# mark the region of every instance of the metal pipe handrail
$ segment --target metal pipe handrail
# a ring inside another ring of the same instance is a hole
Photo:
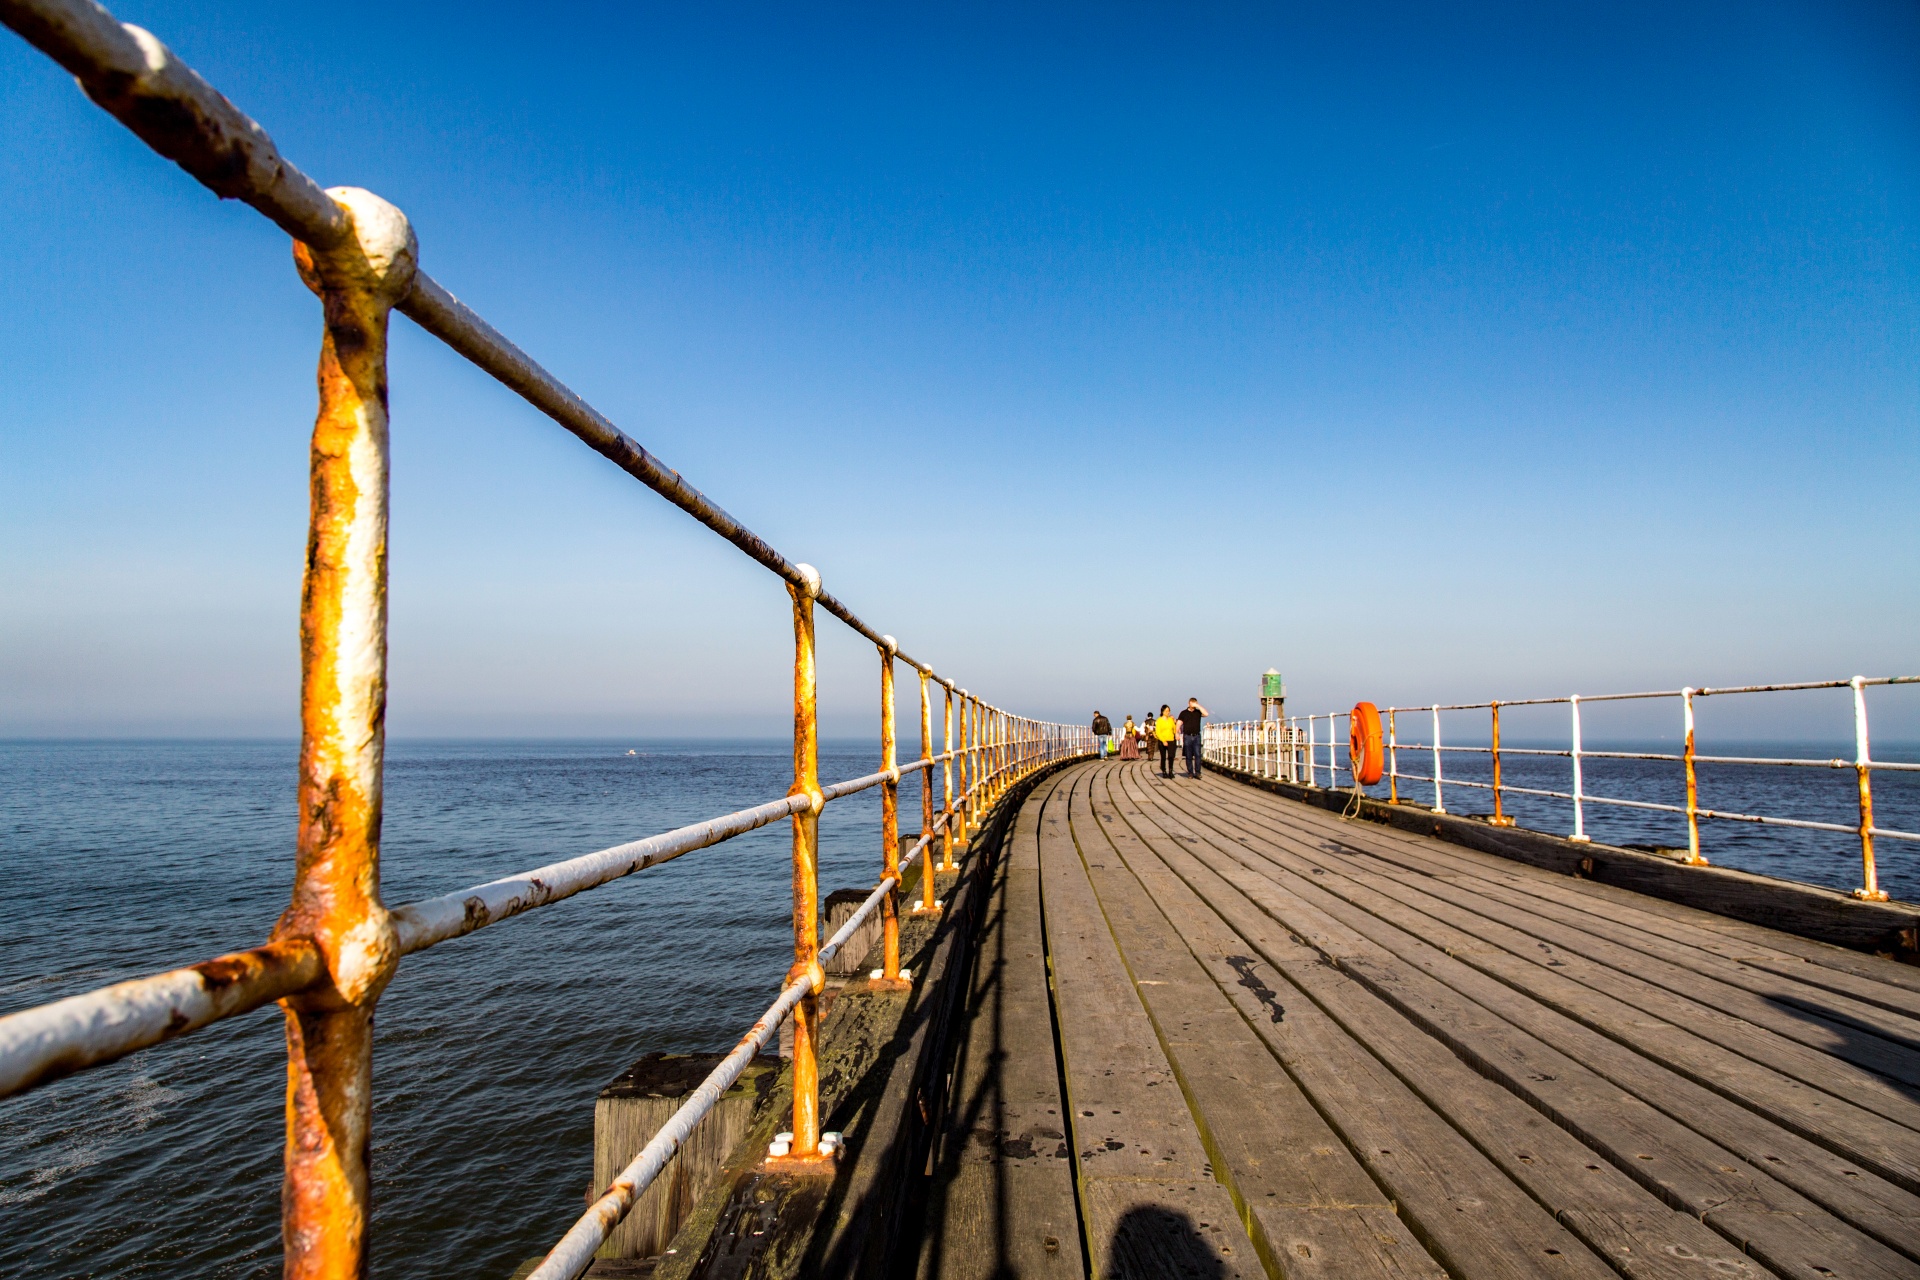
[[[936,911],[935,874],[956,871],[952,851],[1021,777],[1091,750],[1088,731],[1013,715],[955,686],[824,590],[817,570],[786,557],[645,449],[418,267],[418,244],[404,213],[357,188],[324,189],[284,158],[264,131],[148,32],[120,21],[92,0],[0,0],[0,20],[74,74],[96,103],[222,198],[242,199],[291,235],[302,280],[324,301],[319,410],[313,434],[310,548],[302,600],[300,822],[293,901],[267,945],[0,1017],[0,1096],[279,1000],[286,1012],[289,1064],[282,1237],[288,1278],[363,1273],[369,1221],[372,1011],[403,956],[785,818],[792,823],[795,963],[774,1006],[589,1216],[610,1229],[786,1014],[794,1018],[794,1160],[819,1164],[816,1038],[821,960],[845,941],[851,927],[818,946],[817,820],[830,801],[877,786],[882,789],[883,866],[879,883],[857,918],[882,910],[886,983],[903,983],[892,890],[900,883],[896,793],[902,776],[921,775],[925,910]],[[406,315],[586,444],[779,577],[792,597],[794,632],[794,786],[782,800],[389,911],[378,899],[378,817],[384,781],[388,495],[387,340],[391,312]],[[882,769],[838,784],[819,785],[813,614],[816,605],[877,646],[882,664]],[[893,665],[898,660],[920,674],[921,758],[902,766],[895,757]],[[587,1265],[572,1232],[538,1274],[573,1276]],[[928,702],[936,679],[948,698],[944,752],[934,755]],[[937,822],[931,805],[934,765],[942,766],[944,804]],[[934,835],[943,841],[943,867],[932,865]],[[958,740],[952,714],[956,691],[963,705]]]
[[[791,982],[727,1057],[719,1063],[562,1238],[526,1280],[570,1280],[587,1269],[597,1251],[691,1135],[696,1124],[709,1113],[803,997],[819,989],[810,975]],[[819,951],[824,965],[860,929],[898,882],[890,877],[883,880]]]
[[[1869,901],[1887,900],[1878,884],[1874,848],[1875,838],[1920,843],[1920,833],[1877,825],[1872,814],[1871,776],[1874,771],[1920,772],[1920,762],[1876,760],[1872,755],[1865,695],[1866,688],[1920,684],[1920,676],[1853,677],[1848,679],[1613,694],[1567,696],[1381,709],[1387,732],[1385,777],[1389,804],[1400,804],[1399,782],[1424,782],[1434,787],[1433,811],[1445,813],[1443,788],[1447,783],[1492,793],[1494,825],[1512,825],[1502,806],[1506,793],[1572,802],[1574,842],[1588,842],[1584,809],[1590,804],[1681,814],[1688,823],[1687,862],[1706,864],[1699,847],[1701,819],[1853,834],[1859,842],[1863,882],[1854,895]],[[1694,701],[1706,696],[1834,689],[1852,690],[1855,758],[1806,759],[1702,754],[1695,749]],[[1698,766],[1705,764],[1854,770],[1860,819],[1851,825],[1801,818],[1715,809],[1700,804]],[[1580,713],[1584,703],[1671,697],[1681,701],[1685,745],[1680,753],[1590,750],[1583,743]],[[1687,803],[1679,805],[1592,795],[1586,791],[1582,763],[1593,758],[1678,763],[1684,770]],[[1570,749],[1502,747],[1499,715],[1503,707],[1563,705],[1570,707]],[[1572,792],[1512,785],[1502,778],[1501,759],[1506,755],[1566,759],[1571,762]],[[1489,745],[1444,745],[1440,739],[1440,715],[1448,711],[1485,710],[1491,714]],[[1307,785],[1318,785],[1318,720],[1328,721],[1328,786],[1336,785],[1340,772],[1333,732],[1337,721],[1351,712],[1308,715],[1305,739]],[[1212,741],[1231,744],[1208,757],[1243,768],[1250,758],[1235,751],[1262,722],[1239,721],[1207,726]],[[1447,752],[1490,756],[1493,772],[1491,782],[1444,778],[1443,761]],[[1431,715],[1432,742],[1401,741],[1397,732],[1397,716],[1404,711]],[[1433,773],[1424,775],[1400,769],[1397,752],[1403,747],[1432,753]],[[1289,727],[1289,745],[1297,754],[1299,734]],[[1278,773],[1278,745],[1271,768]],[[1267,766],[1264,753],[1253,762]]]
[[[1495,705],[1504,707],[1567,704],[1575,696],[1582,702],[1614,701],[1680,697],[1690,691],[1684,689],[1590,695],[1575,695],[1454,704],[1382,707],[1382,713],[1389,711],[1469,710],[1488,709]],[[1690,692],[1694,698],[1739,694],[1848,688],[1854,683],[1851,679],[1738,686],[1692,688]],[[1862,678],[1862,684],[1868,687],[1920,683],[1920,675]]]

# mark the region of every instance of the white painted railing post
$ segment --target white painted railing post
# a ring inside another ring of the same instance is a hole
[[[1571,713],[1571,741],[1574,829],[1570,839],[1575,842],[1590,842],[1584,830],[1584,798],[1582,756],[1583,746],[1579,695],[1572,695],[1570,699]]]

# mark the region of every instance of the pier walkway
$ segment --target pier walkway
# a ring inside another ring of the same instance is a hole
[[[1023,805],[990,887],[921,1248],[925,1280],[998,1276],[1661,1277],[1914,1277],[1920,1265],[1920,970],[1310,807],[1222,778],[1163,780],[1146,764],[1085,763],[1045,778]]]

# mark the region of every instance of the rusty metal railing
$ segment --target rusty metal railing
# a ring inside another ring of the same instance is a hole
[[[0,0],[0,20],[75,75],[87,95],[219,196],[245,201],[290,234],[299,275],[321,300],[320,404],[311,444],[309,553],[301,604],[302,737],[293,900],[264,945],[0,1017],[0,1097],[18,1093],[276,1001],[284,1010],[289,1063],[282,1224],[286,1277],[335,1280],[367,1273],[373,1009],[405,956],[786,818],[791,823],[794,959],[775,1003],[534,1272],[542,1280],[573,1278],[786,1016],[794,1022],[792,1137],[777,1160],[792,1169],[829,1168],[834,1142],[820,1133],[816,1046],[822,965],[877,910],[883,919],[881,986],[911,985],[901,964],[895,892],[903,882],[897,812],[900,779],[920,775],[923,828],[908,857],[920,857],[924,894],[915,911],[938,912],[937,875],[957,870],[953,854],[1007,790],[1041,767],[1092,751],[1087,730],[1014,715],[958,688],[824,591],[818,571],[786,558],[641,447],[419,269],[417,240],[403,212],[363,189],[320,187],[280,155],[269,136],[152,36],[88,0]],[[379,873],[386,689],[388,465],[387,333],[398,309],[600,453],[784,580],[795,636],[793,784],[784,799],[391,910],[381,903]],[[866,776],[823,786],[819,780],[814,618],[816,605],[876,646],[880,662],[881,769]],[[823,945],[818,940],[817,830],[827,803],[878,786],[882,794],[882,856],[878,883],[853,919]],[[920,758],[898,762],[893,677],[898,662],[919,673]],[[932,740],[931,691],[944,690],[946,735],[937,755]],[[940,767],[942,804],[934,813],[932,774]]]
[[[1709,820],[1850,834],[1859,842],[1862,883],[1854,895],[1868,901],[1886,901],[1877,873],[1874,840],[1920,841],[1920,833],[1874,825],[1871,776],[1875,772],[1920,772],[1920,763],[1872,759],[1865,689],[1920,683],[1920,676],[1854,677],[1844,680],[1523,699],[1474,703],[1383,708],[1388,803],[1399,804],[1402,780],[1430,785],[1433,811],[1445,813],[1445,787],[1464,787],[1490,792],[1494,806],[1488,822],[1509,827],[1516,821],[1505,810],[1505,795],[1514,794],[1571,802],[1573,841],[1586,843],[1585,809],[1597,805],[1685,815],[1688,834],[1687,862],[1704,865],[1699,823]],[[1706,755],[1695,752],[1695,702],[1710,696],[1850,689],[1854,735],[1854,758],[1807,759]],[[1857,786],[1857,823],[1846,824],[1701,807],[1696,765],[1723,764],[1853,771]],[[1243,721],[1206,726],[1207,759],[1255,774],[1318,785],[1337,788],[1342,772],[1352,781],[1351,765],[1342,763],[1335,727],[1352,712],[1326,714],[1294,719],[1276,735],[1271,722]],[[1677,699],[1681,712],[1684,745],[1680,753],[1590,750],[1583,745],[1581,707],[1590,703]],[[1686,797],[1684,805],[1593,795],[1585,790],[1583,762],[1594,759],[1661,761],[1682,766]],[[1569,707],[1569,747],[1564,750],[1501,746],[1501,708],[1556,705]],[[1571,767],[1570,791],[1517,786],[1502,780],[1502,755],[1568,759]],[[1441,714],[1464,711],[1488,711],[1489,746],[1442,744]],[[1446,777],[1443,761],[1446,752],[1489,756],[1490,782]],[[1431,727],[1431,741],[1401,741],[1396,730],[1398,714],[1416,715]],[[1431,752],[1431,774],[1399,771],[1399,750]],[[1322,721],[1327,726],[1324,745],[1317,730]],[[1327,760],[1318,759],[1323,744]]]

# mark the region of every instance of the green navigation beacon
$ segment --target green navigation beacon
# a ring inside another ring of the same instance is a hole
[[[1261,720],[1284,720],[1285,685],[1280,672],[1270,667],[1262,676],[1260,701],[1261,707]]]

